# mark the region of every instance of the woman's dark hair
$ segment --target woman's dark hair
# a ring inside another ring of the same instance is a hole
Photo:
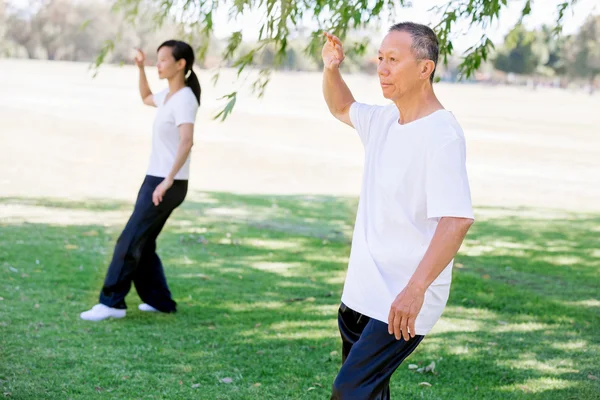
[[[193,66],[195,59],[194,52],[191,46],[185,42],[176,40],[167,40],[158,47],[157,52],[163,47],[167,47],[171,48],[173,57],[177,61],[184,58],[186,62],[185,72],[184,73],[187,77],[185,80],[186,85],[191,88],[199,104],[200,104],[201,87],[198,78],[193,70]]]

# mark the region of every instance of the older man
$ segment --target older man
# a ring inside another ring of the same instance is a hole
[[[338,70],[345,57],[340,39],[328,33],[322,53],[324,63],[323,82],[324,97],[331,112],[337,119],[356,129],[365,148],[364,173],[347,275],[338,316],[338,322],[343,344],[342,366],[333,384],[332,399],[389,399],[389,378],[404,359],[412,353],[441,316],[449,296],[453,259],[474,219],[465,162],[465,141],[462,129],[451,112],[446,111],[434,93],[432,85],[440,48],[435,34],[428,26],[412,23],[400,23],[391,27],[379,49],[378,75],[383,95],[392,103],[384,107],[357,103]]]

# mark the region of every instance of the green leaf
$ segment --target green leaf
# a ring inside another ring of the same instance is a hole
[[[237,92],[232,92],[220,98],[219,100],[225,99],[229,99],[229,100],[223,110],[222,110],[216,115],[212,118],[215,120],[220,118],[222,122],[230,115],[235,105],[237,98]]]
[[[215,72],[211,78],[211,80],[213,84],[213,86],[216,85],[220,77],[220,72],[218,71],[216,72]]]
[[[237,31],[232,34],[228,40],[228,43],[226,48],[223,54],[223,59],[228,60],[232,58],[235,51],[238,48],[242,41],[242,33],[241,31]]]
[[[78,32],[81,32],[85,30],[91,22],[91,19],[87,19],[81,24],[78,30]]]
[[[95,78],[99,72],[99,67],[103,64],[106,57],[108,55],[114,50],[115,44],[113,40],[106,40],[104,44],[94,62],[90,67],[93,72],[93,77]]]

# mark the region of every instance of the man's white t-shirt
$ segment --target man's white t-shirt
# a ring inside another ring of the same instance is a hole
[[[186,86],[176,92],[166,102],[164,101],[170,89],[166,89],[153,95],[154,102],[157,107],[157,111],[153,127],[152,149],[149,166],[147,172],[148,175],[166,178],[171,171],[174,164],[180,140],[179,126],[188,123],[194,124],[199,105],[193,92],[190,88]],[[187,160],[175,176],[175,180],[185,180],[189,179],[189,175],[190,155]]]
[[[393,104],[386,106],[373,106],[355,102],[350,109],[350,118],[365,147],[365,163],[362,187],[356,220],[348,269],[341,301],[355,311],[387,324],[391,304],[408,283],[428,248],[441,217],[456,217],[473,218],[469,184],[465,165],[466,153],[463,131],[451,112],[441,110],[412,122],[400,125],[398,108]],[[439,319],[444,309],[449,295],[453,262],[450,263],[426,291],[424,303],[415,323],[416,335],[426,335]]]

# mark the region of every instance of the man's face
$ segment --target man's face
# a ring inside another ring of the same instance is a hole
[[[384,97],[393,101],[397,100],[423,82],[422,66],[420,60],[416,59],[411,48],[412,44],[412,40],[411,35],[407,32],[392,31],[385,36],[380,47],[378,54],[379,59],[378,72],[380,83]]]

